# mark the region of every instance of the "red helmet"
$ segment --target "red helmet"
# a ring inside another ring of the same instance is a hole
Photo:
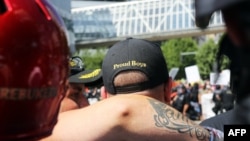
[[[60,103],[65,93],[65,84],[69,74],[68,62],[69,58],[69,50],[65,33],[65,27],[63,21],[50,4],[45,0],[0,0],[0,127],[0,140],[36,140],[46,136],[50,135],[57,120]]]

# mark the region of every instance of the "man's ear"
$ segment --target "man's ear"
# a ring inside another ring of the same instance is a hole
[[[166,81],[164,88],[165,96],[165,100],[167,104],[170,104],[171,99],[172,85],[173,82],[171,76],[170,78],[169,76],[168,81]]]
[[[107,91],[103,85],[101,88],[101,99],[105,99],[108,98],[108,94]]]

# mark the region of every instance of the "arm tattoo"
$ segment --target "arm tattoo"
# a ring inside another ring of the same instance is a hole
[[[197,139],[202,141],[210,139],[209,138],[209,132],[205,129],[199,126],[200,125],[195,125],[191,120],[184,116],[179,112],[175,110],[171,107],[165,104],[153,99],[148,99],[151,105],[155,111],[156,113],[154,116],[155,124],[157,127],[166,128],[171,130],[176,131],[179,133],[188,133],[191,137],[195,136]]]

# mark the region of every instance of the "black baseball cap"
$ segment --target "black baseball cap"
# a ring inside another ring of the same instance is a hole
[[[72,56],[74,57],[70,58],[70,75],[68,79],[69,81],[69,83],[81,83],[86,85],[84,86],[90,87],[97,86],[101,86],[103,84],[102,77],[102,73],[101,69],[85,70],[84,64],[82,60],[79,56]]]
[[[108,51],[103,61],[102,67],[103,77],[103,81],[104,85],[108,92],[112,94],[123,93],[127,93],[140,91],[152,88],[159,85],[167,80],[169,76],[166,62],[163,55],[159,44],[148,41],[147,40],[131,38],[127,38],[127,39],[119,42],[113,45]],[[113,80],[120,72],[132,70],[140,71],[148,77],[148,81],[136,84],[129,85],[125,86],[114,86]]]

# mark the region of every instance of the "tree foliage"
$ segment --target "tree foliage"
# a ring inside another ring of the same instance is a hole
[[[185,78],[185,73],[184,69],[186,66],[190,66],[196,64],[195,55],[192,53],[195,53],[198,49],[196,41],[191,38],[180,38],[176,39],[173,39],[166,41],[162,43],[161,48],[163,52],[165,58],[167,62],[169,70],[176,67],[179,68],[179,71],[176,77],[179,78]],[[187,53],[187,55],[184,54]],[[188,54],[189,53],[191,54]]]
[[[101,66],[103,59],[106,54],[107,48],[103,47],[105,48],[89,49],[81,49],[78,53],[74,54],[80,56],[83,60],[85,67],[85,69],[96,69],[101,68]]]
[[[209,78],[209,74],[213,71],[213,65],[215,61],[217,50],[218,52],[218,45],[213,41],[215,40],[210,39],[202,45],[199,49],[196,55],[196,60],[199,70],[200,74],[203,79],[207,79]]]
[[[169,70],[172,68],[179,68],[179,71],[176,77],[176,79],[181,79],[186,78],[184,68],[188,66],[194,65],[198,65],[199,71],[202,78],[203,79],[209,79],[209,75],[213,70],[213,66],[218,49],[218,45],[211,39],[202,44],[198,49],[198,46],[196,40],[195,40],[190,37],[189,38],[185,38],[171,39],[167,41],[162,42],[161,47],[162,50],[165,58],[167,62]],[[83,59],[85,66],[86,69],[92,69],[101,68],[101,66],[103,59],[106,54],[108,47],[99,47],[101,48],[89,49],[82,49],[74,55],[78,55],[79,56]],[[223,69],[227,68],[229,60],[225,57],[223,57],[222,65],[221,69]],[[189,53],[187,52],[191,53],[186,55],[184,54],[183,56],[183,53]]]
[[[214,72],[214,65],[216,58],[216,57],[219,47],[217,46],[220,46],[213,41],[215,40],[210,39],[202,45],[199,49],[198,54],[197,52],[196,57],[197,65],[198,65],[201,76],[204,79],[209,79],[209,76],[211,72]],[[229,60],[226,56],[222,56],[222,63],[220,67],[221,70],[226,69],[228,68]],[[220,41],[219,42],[220,44]]]

